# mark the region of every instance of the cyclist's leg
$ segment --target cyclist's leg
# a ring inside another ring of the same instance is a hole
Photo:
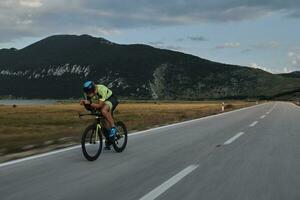
[[[105,129],[109,130],[111,127],[109,121],[108,123],[108,119],[107,121],[105,117],[104,123],[105,124],[103,124]]]
[[[107,124],[105,125],[110,126],[107,128],[110,128],[115,127],[114,120],[112,116],[111,110],[112,108],[112,104],[111,107],[107,101],[106,101],[102,109],[101,110],[102,114],[105,118],[107,122]]]
[[[110,149],[111,142],[109,140],[110,129],[113,127],[114,123],[112,120],[112,122],[108,120],[110,119],[114,120],[113,119],[111,116],[110,118],[111,114],[109,105],[105,104],[104,104],[103,108],[101,110],[102,114],[105,118],[104,123],[104,125],[106,129],[105,138],[106,136],[105,145],[105,150],[110,150],[111,148]]]
[[[117,98],[113,95],[111,97],[104,102],[104,105],[110,110],[106,110],[107,117],[105,116],[108,121],[110,125],[110,127],[115,127],[113,115],[113,112],[119,103]]]

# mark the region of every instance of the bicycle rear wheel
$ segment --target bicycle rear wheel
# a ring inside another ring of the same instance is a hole
[[[123,152],[126,147],[128,138],[127,133],[127,129],[124,123],[120,121],[116,122],[115,124],[118,131],[114,141],[113,142],[113,148],[114,148],[116,152]]]
[[[102,150],[102,136],[100,128],[97,133],[96,129],[96,125],[94,124],[89,126],[85,129],[85,130],[82,136],[81,142],[82,150],[84,156],[87,160],[92,161],[96,160],[99,156]]]

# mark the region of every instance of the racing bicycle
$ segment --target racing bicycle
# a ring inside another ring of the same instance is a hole
[[[82,151],[85,158],[89,161],[93,161],[97,159],[100,155],[102,150],[103,144],[103,140],[105,137],[106,141],[104,142],[109,142],[113,147],[116,152],[123,152],[126,147],[128,138],[126,125],[121,121],[118,121],[114,124],[116,125],[117,133],[113,140],[109,139],[109,134],[104,125],[105,125],[105,120],[104,116],[100,113],[92,113],[94,112],[87,114],[79,114],[79,117],[86,116],[95,116],[95,120],[91,125],[87,126],[82,135],[81,141]]]

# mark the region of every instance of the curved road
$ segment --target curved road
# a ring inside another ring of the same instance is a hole
[[[80,148],[67,149],[58,152],[24,160],[0,165],[0,200],[17,200],[25,199],[36,200],[59,199],[63,200],[120,199],[125,200],[178,199],[231,200],[300,200],[300,108],[290,103],[277,102],[275,103],[268,103],[215,116],[150,130],[129,136],[128,148],[121,154],[110,152],[104,152],[96,162],[89,162],[84,159]]]

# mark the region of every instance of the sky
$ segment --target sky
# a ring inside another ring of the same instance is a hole
[[[258,68],[274,73],[290,72],[300,70],[300,0],[295,0],[0,0],[0,48],[23,48],[46,37],[57,34],[87,34],[97,37],[102,37],[116,43],[125,44],[141,43],[161,48],[184,52],[214,61]]]

